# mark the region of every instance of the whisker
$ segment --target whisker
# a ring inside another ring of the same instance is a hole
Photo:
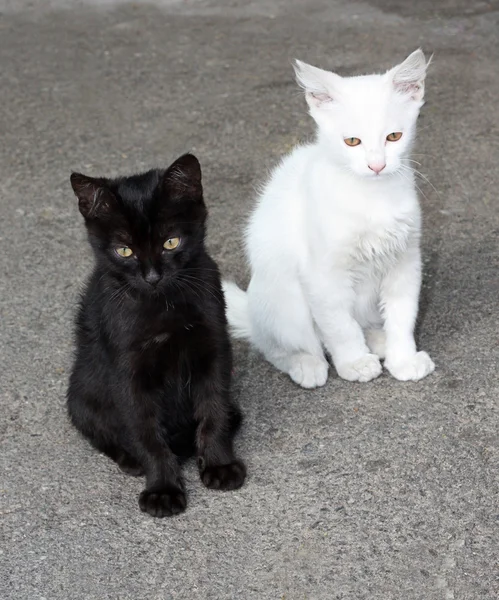
[[[197,290],[188,282],[182,281],[181,283],[178,279],[177,281],[178,285],[180,286],[181,284],[185,286],[185,288],[195,294],[198,299],[201,300],[202,300],[202,296],[200,295],[198,290]]]
[[[406,157],[406,158],[401,159],[404,161],[409,161],[414,163],[420,166],[421,166],[421,163],[413,159],[409,158]]]
[[[428,177],[419,171],[415,169],[414,168],[414,172],[430,185],[435,192],[440,196],[440,192],[439,191],[428,178]]]
[[[422,196],[423,196],[423,198],[429,202],[429,198],[426,195],[421,189],[413,178],[409,178],[406,173],[406,171],[411,172],[409,173],[413,174],[413,169],[403,165],[402,164],[397,172],[407,181],[414,184],[414,185]]]
[[[198,278],[188,275],[183,274],[185,273],[180,273],[179,278],[189,282],[195,285],[200,289],[209,293],[216,299],[220,298],[215,294],[220,291],[213,285]]]
[[[435,187],[429,179],[422,172],[411,166],[403,165],[401,165],[401,167],[407,170],[409,170],[416,175],[422,178],[425,182],[429,184],[436,193],[440,196],[440,192]]]

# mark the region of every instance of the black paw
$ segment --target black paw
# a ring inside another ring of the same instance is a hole
[[[146,490],[142,491],[139,497],[139,505],[142,511],[147,512],[150,516],[161,518],[178,514],[184,511],[186,507],[186,496],[182,489],[175,487],[171,487],[166,489],[150,491]]]
[[[137,477],[145,475],[145,470],[139,462],[130,455],[124,453],[117,457],[117,463],[120,469],[125,473],[129,475]]]
[[[233,462],[225,465],[209,466],[204,466],[200,472],[201,480],[206,487],[219,490],[233,490],[242,486],[246,476],[246,467],[241,461],[236,460]]]

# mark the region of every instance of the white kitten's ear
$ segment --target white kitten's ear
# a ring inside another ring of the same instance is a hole
[[[331,102],[335,99],[335,87],[340,77],[332,72],[326,71],[295,59],[294,67],[297,81],[304,90],[306,94],[307,101],[310,107],[319,107]]]
[[[422,50],[418,49],[408,56],[404,62],[398,65],[389,71],[388,75],[392,80],[394,88],[398,93],[409,96],[413,99],[421,102],[424,97],[424,84],[427,68],[430,62],[426,62],[425,56]]]

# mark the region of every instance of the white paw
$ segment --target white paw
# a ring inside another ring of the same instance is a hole
[[[386,361],[385,366],[395,379],[403,381],[417,381],[425,377],[434,371],[435,366],[429,355],[423,351],[419,351],[410,358],[405,360],[402,362]]]
[[[365,354],[364,356],[350,363],[343,363],[335,366],[340,377],[349,381],[354,381],[367,382],[379,376],[382,371],[382,367],[378,357],[373,354]]]
[[[365,331],[366,342],[372,353],[376,355],[381,359],[385,358],[386,352],[386,335],[384,330],[380,329],[369,329]]]
[[[322,386],[326,383],[328,371],[328,364],[324,359],[308,354],[299,354],[290,358],[291,365],[289,370],[289,374],[292,380],[304,388],[313,388]]]

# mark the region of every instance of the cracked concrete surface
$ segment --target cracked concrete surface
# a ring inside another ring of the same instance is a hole
[[[0,5],[1,96],[0,203],[1,290],[0,485],[0,595],[4,600],[161,599],[493,600],[499,596],[498,475],[498,243],[499,3],[493,1],[293,0],[118,2],[1,0]],[[418,46],[435,55],[428,80],[416,159],[427,179],[420,182],[425,225],[424,237],[425,283],[422,296],[419,342],[435,358],[437,372],[418,384],[397,382],[385,375],[369,384],[352,384],[331,376],[324,389],[300,390],[243,343],[236,343],[234,388],[247,418],[237,444],[248,465],[249,479],[240,491],[224,494],[203,490],[192,463],[186,470],[189,508],[182,517],[159,521],[142,515],[136,504],[142,481],[128,478],[79,438],[66,421],[64,396],[72,350],[72,319],[80,287],[92,262],[68,177],[73,168],[93,175],[127,173],[166,163],[185,150],[195,151],[203,165],[206,196],[210,210],[209,245],[223,272],[246,284],[249,276],[241,253],[241,227],[253,203],[255,187],[284,152],[314,132],[294,80],[290,61],[294,57],[347,74],[388,68]]]

